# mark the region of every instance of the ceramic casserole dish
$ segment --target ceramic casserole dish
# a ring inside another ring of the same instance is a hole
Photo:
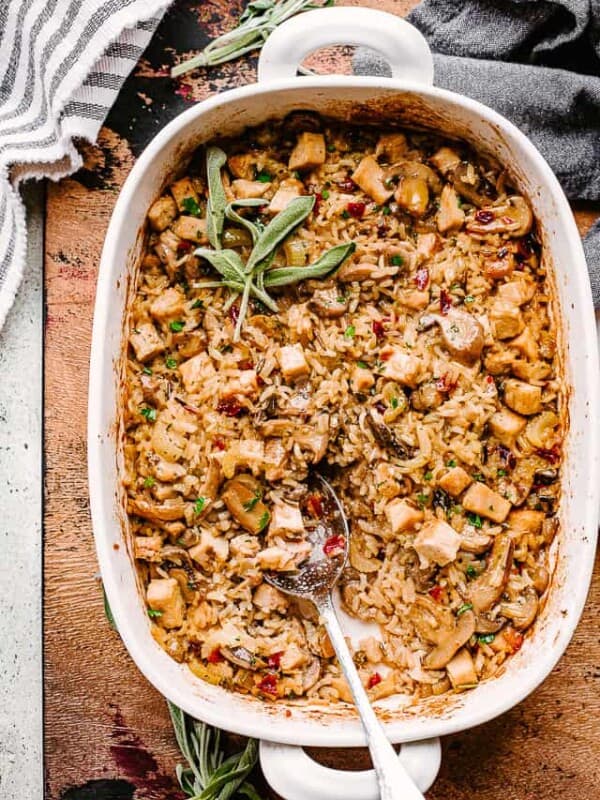
[[[336,773],[311,761],[299,745],[338,747],[364,745],[364,734],[355,712],[344,704],[327,707],[266,702],[202,682],[183,664],[177,663],[153,640],[129,545],[119,471],[121,433],[118,428],[119,381],[128,297],[144,240],[144,222],[149,206],[171,179],[181,173],[195,148],[216,136],[235,135],[247,127],[306,108],[338,120],[376,124],[387,119],[406,127],[428,129],[465,140],[508,167],[515,184],[532,205],[543,240],[545,258],[556,288],[555,323],[559,329],[566,402],[567,432],[562,473],[561,532],[552,546],[552,587],[532,633],[499,676],[466,693],[427,698],[407,706],[406,699],[391,697],[376,704],[391,742],[404,743],[400,756],[423,791],[432,783],[440,763],[439,737],[486,722],[521,701],[547,676],[567,646],[584,606],[593,566],[600,481],[599,458],[599,383],[596,332],[589,282],[580,239],[570,208],[554,174],[528,139],[506,119],[471,99],[433,87],[433,60],[424,38],[404,20],[382,12],[355,8],[334,8],[308,12],[288,21],[270,37],[260,57],[258,82],[211,98],[182,113],[158,134],[135,164],[118,198],[108,230],[99,271],[90,369],[88,454],[92,519],[102,578],[120,635],[137,666],[158,691],[192,715],[217,726],[262,740],[261,756],[266,777],[285,798],[376,798],[374,777],[369,773]],[[297,67],[306,54],[329,44],[365,45],[379,51],[391,65],[392,78],[343,76],[296,77]]]

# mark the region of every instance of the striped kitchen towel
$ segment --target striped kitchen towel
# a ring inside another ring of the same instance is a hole
[[[144,50],[170,0],[0,0],[0,329],[4,322],[22,278],[26,251],[26,223],[24,206],[19,193],[19,183],[25,179],[49,177],[57,180],[77,169],[83,162],[73,143],[77,137],[94,143],[104,118],[114,102],[123,82]]]

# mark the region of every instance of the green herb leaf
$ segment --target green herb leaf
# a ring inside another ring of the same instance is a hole
[[[260,171],[256,176],[256,180],[259,182],[264,183],[268,183],[272,181],[273,177],[272,175],[265,171]]]
[[[452,459],[448,460],[445,465],[451,468],[456,467],[457,463],[456,460]]]
[[[474,564],[468,564],[468,565],[466,569],[466,573],[467,577],[471,579],[475,577],[479,574],[477,570],[473,565]]]
[[[485,644],[490,644],[494,641],[495,637],[495,633],[490,633],[488,634],[481,634],[477,637],[479,642]]]
[[[245,273],[251,273],[258,264],[266,259],[285,238],[308,217],[313,208],[315,201],[314,195],[296,197],[288,204],[286,208],[276,215],[260,234],[251,253],[245,268]]]
[[[325,200],[329,199],[330,194],[329,190],[325,189],[321,192],[321,197],[324,201]]]
[[[390,404],[392,408],[394,410],[398,408],[399,404],[399,399],[395,396],[391,398]]]
[[[206,260],[224,279],[227,283],[236,283],[241,286],[242,290],[245,282],[244,265],[240,255],[235,251],[231,249],[214,250],[200,247],[195,250],[194,254]],[[194,288],[198,288],[198,284],[194,284]]]
[[[257,208],[269,204],[264,200],[260,198],[246,198],[244,199],[234,200],[227,205],[225,212],[227,219],[243,227],[249,231],[252,237],[253,244],[255,244],[261,232],[262,228],[254,222],[239,214],[234,210],[237,208],[252,207]]]
[[[384,205],[381,210],[383,215],[386,216],[390,214],[391,212],[390,206]]]
[[[467,611],[472,609],[473,607],[474,606],[470,603],[464,603],[464,604],[460,606],[458,610],[456,611],[456,615],[457,617],[462,615],[463,614]]]
[[[155,479],[151,476],[147,476],[144,480],[143,485],[144,488],[152,488],[155,484],[156,483]]]
[[[149,608],[147,610],[148,615],[151,619],[160,618],[163,614],[165,612]]]
[[[430,471],[429,471],[424,474],[424,480],[429,481],[432,479],[433,475],[434,474]]]
[[[182,201],[182,205],[185,211],[189,214],[196,217],[200,217],[201,211],[199,206],[195,198],[191,197],[185,197]]]
[[[417,502],[420,508],[423,509],[427,504],[429,499],[429,495],[426,493],[418,493],[416,496]]]
[[[467,513],[467,519],[471,525],[478,529],[482,528],[483,523],[481,518],[479,515],[472,513]]]
[[[357,361],[357,366],[362,369],[368,369],[369,367],[369,366],[366,362],[362,361]]]
[[[471,295],[467,295],[464,299],[464,303],[466,304],[470,304],[474,302],[475,300],[475,298]]]
[[[506,476],[507,473],[505,469],[498,469],[497,472],[497,477],[502,477]]]
[[[259,522],[259,532],[262,532],[270,522],[270,513],[266,510],[261,516]]]
[[[205,497],[199,497],[194,504],[194,511],[196,515],[201,514],[204,509],[206,505],[207,501]]]
[[[152,369],[148,367],[144,367],[142,371],[143,371],[144,374],[148,375],[152,375],[153,373]]]
[[[169,327],[172,332],[181,332],[186,324],[182,321],[172,321],[169,323]]]
[[[356,330],[354,325],[349,325],[346,329],[344,333],[344,337],[347,338],[352,338],[356,335]]]
[[[156,409],[149,407],[145,407],[139,410],[141,414],[146,420],[150,422],[154,422],[157,417],[157,413]]]
[[[335,246],[326,251],[314,264],[304,267],[291,267],[272,269],[265,273],[264,283],[267,288],[279,287],[296,283],[303,280],[324,278],[328,276],[341,265],[346,258],[354,252],[355,244],[352,242]]]
[[[175,358],[169,357],[165,360],[166,367],[170,369],[174,369],[177,367],[178,363]]]
[[[257,489],[254,494],[254,495],[250,500],[243,504],[244,510],[249,511],[253,510],[257,503],[261,500],[262,496],[262,491],[259,489]]]
[[[391,264],[394,266],[401,266],[403,263],[404,259],[399,255],[393,255],[390,260]]]
[[[208,146],[206,152],[206,163],[208,192],[207,215],[207,235],[210,243],[217,250],[221,250],[221,237],[224,224],[227,201],[221,178],[221,169],[227,161],[227,157],[224,151],[215,146]]]
[[[190,308],[195,309],[200,309],[204,307],[203,301],[200,299],[196,299]]]

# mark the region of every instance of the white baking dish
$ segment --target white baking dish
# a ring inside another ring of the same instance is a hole
[[[148,207],[197,146],[216,135],[230,134],[298,108],[311,109],[336,118],[374,121],[388,119],[461,137],[493,155],[510,168],[520,190],[529,197],[542,228],[547,263],[553,268],[562,319],[564,364],[569,424],[563,473],[562,530],[554,549],[555,570],[550,595],[534,630],[500,676],[464,694],[426,700],[403,710],[401,701],[388,698],[379,705],[391,741],[422,743],[404,750],[422,788],[431,782],[439,764],[439,737],[483,723],[518,703],[548,675],[570,640],[584,605],[592,570],[597,524],[599,476],[599,384],[596,333],[586,266],[578,232],[565,196],[546,162],[523,134],[505,119],[477,102],[432,86],[432,57],[422,36],[403,20],[381,12],[352,8],[336,8],[310,12],[290,20],[270,37],[260,58],[259,83],[217,95],[183,113],[160,132],[135,164],[120,194],[108,229],[99,272],[93,336],[89,393],[89,481],[94,534],[104,584],[121,637],[140,670],[160,692],[191,714],[225,729],[278,743],[335,747],[364,745],[363,729],[350,708],[317,708],[267,703],[206,684],[168,656],[153,640],[130,554],[119,486],[117,413],[119,374],[126,299],[142,241],[140,234]],[[363,799],[375,793],[368,773],[335,774],[316,765],[298,749],[285,749],[283,769],[278,748],[262,747],[263,765],[268,777],[287,797]],[[297,64],[314,48],[335,43],[368,45],[380,51],[392,65],[393,78],[330,76],[295,78]]]

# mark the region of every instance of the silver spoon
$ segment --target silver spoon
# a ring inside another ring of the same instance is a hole
[[[334,648],[340,665],[350,688],[365,731],[368,745],[379,786],[381,800],[425,800],[423,796],[401,764],[378,719],[362,684],[338,621],[331,593],[342,572],[348,556],[349,536],[348,522],[338,497],[328,482],[316,472],[309,477],[306,495],[301,503],[308,539],[312,547],[310,557],[293,572],[269,572],[264,575],[269,583],[287,594],[312,601],[316,607]]]

